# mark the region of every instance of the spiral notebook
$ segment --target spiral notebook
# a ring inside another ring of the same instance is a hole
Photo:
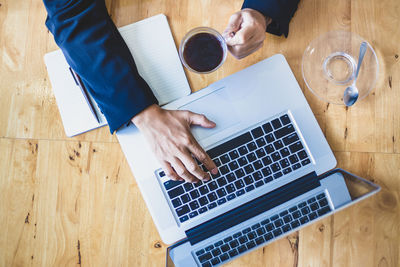
[[[129,49],[132,54],[140,74],[146,80],[161,106],[191,93],[191,90],[187,80],[165,15],[160,14],[120,28],[119,30]],[[66,135],[70,137],[101,127],[107,124],[106,119],[100,111],[96,104],[93,105],[99,119],[99,123],[92,113],[86,100],[70,71],[69,66],[64,57],[60,49],[59,50],[46,54],[44,58],[50,80],[61,116]],[[92,102],[96,102],[89,96]]]

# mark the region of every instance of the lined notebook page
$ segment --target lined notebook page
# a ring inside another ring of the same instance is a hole
[[[165,104],[184,96],[190,94],[191,90],[185,75],[168,23],[166,15],[160,14],[132,24],[119,28],[120,32],[132,54],[140,74],[148,84],[161,105]]]

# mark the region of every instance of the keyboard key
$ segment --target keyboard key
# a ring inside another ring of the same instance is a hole
[[[294,207],[289,208],[289,212],[291,212],[291,213],[297,210],[297,206],[292,206]]]
[[[220,157],[220,161],[224,164],[225,164],[230,161],[230,159],[228,155],[226,154],[225,154]]]
[[[264,235],[264,239],[267,241],[271,240],[272,238],[273,240],[273,236],[272,233],[268,233]]]
[[[308,215],[306,214],[310,213],[310,209],[307,207],[305,207],[301,209],[301,211],[303,215]]]
[[[211,203],[207,206],[209,210],[213,209],[213,208],[217,207],[217,206],[216,202],[212,202],[214,203]]]
[[[222,253],[220,249],[218,248],[215,249],[211,251],[211,252],[214,257],[218,256]]]
[[[271,221],[268,219],[266,219],[260,222],[262,223],[260,224],[264,225],[269,223]]]
[[[287,174],[293,171],[292,170],[289,166],[288,168],[287,168],[282,171],[284,173],[282,174]]]
[[[217,190],[217,194],[219,198],[220,196],[220,198],[225,196],[227,194],[224,188],[221,188]]]
[[[191,183],[187,183],[183,184],[183,186],[186,192],[187,192],[193,189],[193,184]]]
[[[197,188],[201,186],[202,185],[204,184],[200,181],[195,183],[194,182],[194,186]]]
[[[246,176],[244,179],[245,184],[248,185],[252,184],[254,181],[252,177],[250,176]]]
[[[284,222],[287,223],[291,222],[292,220],[292,219],[291,215],[285,215],[287,216],[283,217]]]
[[[185,203],[189,202],[191,199],[189,195],[190,194],[185,193],[187,194],[182,195],[181,198],[182,202]]]
[[[255,151],[255,152],[258,158],[261,158],[265,156],[266,155],[264,150],[265,149],[261,148]]]
[[[289,156],[290,154],[289,150],[285,147],[286,148],[282,148],[280,151],[280,155],[281,153],[282,158]]]
[[[289,124],[285,126],[280,129],[275,131],[274,134],[276,139],[279,139],[295,131],[295,130],[292,124]]]
[[[229,243],[229,244],[231,248],[234,248],[238,246],[239,244],[237,240],[234,240]]]
[[[298,133],[293,132],[295,133],[292,133],[282,139],[284,144],[287,146],[288,145],[299,140],[299,138],[297,134]]]
[[[301,224],[305,224],[305,223],[309,222],[309,218],[306,216],[304,216],[300,218],[300,222]]]
[[[272,160],[275,162],[281,159],[281,157],[279,153],[280,152],[273,152],[275,153],[271,154]]]
[[[300,224],[298,220],[294,220],[296,221],[291,222],[291,226],[293,230],[295,228],[299,226],[300,226]]]
[[[260,161],[262,160],[258,160],[254,162],[253,165],[255,170],[258,170],[262,168],[263,166],[262,162]]]
[[[278,219],[275,221],[274,222],[275,227],[277,227],[277,228],[283,225],[283,220],[282,219]]]
[[[288,214],[288,211],[286,210],[282,212],[278,215],[281,217],[283,217]]]
[[[208,187],[206,186],[208,185],[204,185],[200,187],[199,190],[200,194],[203,195],[207,194],[209,191]]]
[[[216,200],[218,198],[215,192],[212,192],[208,194],[207,197],[210,202],[212,202]]]
[[[290,119],[288,115],[286,114],[282,116],[281,115],[280,119],[283,125],[285,125],[289,123],[290,123]]]
[[[213,191],[218,188],[218,186],[216,182],[214,181],[212,181],[208,183],[208,187],[210,191]]]
[[[171,202],[174,208],[176,208],[181,205],[182,205],[182,203],[179,197],[174,199],[171,201]]]
[[[200,207],[198,202],[199,201],[195,200],[191,202],[190,201],[189,205],[191,209],[191,210],[195,210],[199,208]]]
[[[327,200],[325,198],[319,201],[319,205],[322,207],[329,205],[328,204]]]
[[[254,241],[249,241],[251,242],[246,243],[247,248],[250,249],[255,247],[256,245]]]
[[[205,253],[205,251],[206,250],[202,249],[196,252],[197,257],[198,256],[199,256]]]
[[[210,264],[216,265],[220,263],[221,262],[219,258],[213,258],[210,262],[212,263]]]
[[[265,139],[267,142],[269,144],[275,141],[274,135],[271,133],[265,136]]]
[[[229,185],[225,186],[225,189],[227,192],[229,194],[235,191],[236,189],[234,185],[232,184],[227,184]]]
[[[255,224],[252,226],[251,227],[252,230],[254,230],[261,227],[262,226],[258,223],[256,224]]]
[[[247,236],[249,240],[251,240],[255,238],[256,238],[256,233],[253,231],[249,233],[248,232]]]
[[[244,169],[246,173],[246,174],[250,174],[250,173],[254,172],[254,169],[252,165],[250,163],[248,166],[247,164],[244,168]]]
[[[290,164],[288,160],[289,159],[284,158],[286,159],[283,159],[279,162],[282,168],[285,168],[289,166]]]
[[[239,253],[242,253],[246,251],[247,249],[248,248],[244,245],[242,245],[237,248],[237,249]]]
[[[265,167],[266,166],[267,166],[272,163],[271,157],[267,156],[266,155],[263,159],[262,157],[262,161]]]
[[[292,213],[293,217],[293,218],[297,219],[301,217],[301,212],[298,210]]]
[[[248,163],[248,162],[245,156],[242,157],[237,160],[237,161],[240,167],[242,167]]]
[[[202,267],[212,267],[212,266],[210,262],[206,262],[202,264]]]
[[[217,158],[213,159],[213,160],[217,167],[220,167],[222,164],[219,158]]]
[[[258,146],[260,148],[266,145],[266,142],[264,138],[262,137],[256,140],[257,147]]]
[[[203,206],[209,203],[208,199],[204,196],[198,199],[198,200],[201,206]]]
[[[228,253],[230,257],[234,257],[238,255],[238,251],[235,249],[231,250],[228,252]]]
[[[266,123],[262,126],[262,127],[265,133],[269,133],[269,132],[273,131],[273,129],[270,123],[268,122]]]
[[[282,230],[279,228],[275,230],[274,229],[273,233],[275,237],[276,237],[282,234]]]
[[[224,252],[226,252],[230,250],[230,248],[228,244],[225,244],[221,246],[220,249]]]
[[[273,181],[273,180],[272,176],[267,176],[269,177],[264,178],[264,183],[267,183]]]
[[[271,169],[268,167],[266,167],[261,170],[264,177],[266,177],[270,175],[271,173],[272,175]]]
[[[240,236],[242,237],[238,237],[240,238],[238,239],[241,245],[242,244],[243,244],[247,242],[248,240],[247,236]]]
[[[227,180],[223,177],[222,177],[218,179],[217,178],[217,182],[220,188],[221,187],[222,187],[227,184]]]
[[[283,144],[281,140],[277,140],[279,141],[275,141],[273,144],[276,150],[278,150],[282,148],[283,148],[284,145]]]
[[[315,197],[319,200],[323,198],[325,198],[325,194],[323,193],[320,194]]]
[[[272,119],[271,123],[273,127],[275,130],[281,127],[282,127],[282,125],[279,119],[278,118],[273,120]]]
[[[244,184],[243,179],[241,179],[239,180],[234,183],[237,189],[243,188],[244,186]]]
[[[165,182],[164,181],[164,186],[166,190],[169,190],[185,182],[183,181],[177,181],[169,180]]]
[[[331,211],[330,207],[328,206],[326,206],[324,207],[319,210],[318,211],[318,215],[321,216]]]
[[[256,171],[258,172],[253,173],[252,178],[253,176],[254,181],[258,181],[262,179],[263,177],[263,176],[260,171]]]
[[[273,215],[270,219],[271,221],[275,221],[276,220],[280,217],[278,216],[280,215],[277,214]]]
[[[279,171],[279,172],[274,173],[273,175],[274,179],[275,179],[279,178],[283,176],[282,172]]]
[[[257,144],[256,146],[255,142],[250,142],[252,143],[247,144],[247,147],[249,151],[255,151],[253,150],[257,149]]]
[[[190,192],[190,194],[191,198],[194,199],[198,198],[200,195],[197,189],[196,189]]]
[[[245,188],[246,192],[247,192],[251,191],[255,189],[254,185],[250,185]]]
[[[252,152],[246,156],[247,159],[249,163],[255,161],[257,158],[254,152]]]
[[[200,214],[201,214],[207,211],[208,210],[207,207],[203,207],[198,210]]]
[[[297,153],[297,154],[301,161],[302,160],[303,160],[307,158],[307,152],[306,154],[305,150],[301,150],[301,151]]]
[[[260,228],[259,227],[256,231],[257,235],[260,236],[264,234],[266,232],[264,227]]]
[[[292,166],[293,170],[299,169],[301,166],[299,163],[297,163]]]
[[[265,227],[267,231],[271,231],[276,227],[272,224],[274,223],[270,223],[265,226]]]
[[[220,258],[221,262],[225,261],[229,259],[229,257],[227,253],[225,253],[221,255]]]
[[[289,224],[287,224],[283,226],[282,229],[284,233],[285,233],[291,230],[291,228]]]
[[[261,127],[258,127],[252,130],[251,131],[252,134],[254,139],[255,139],[263,135],[264,135],[264,133]]]
[[[239,179],[245,175],[245,173],[243,169],[239,169],[235,171],[235,175],[237,179]]]
[[[230,173],[224,177],[226,178],[226,179],[228,183],[230,183],[236,180],[236,177],[234,173]]]
[[[204,262],[209,260],[213,257],[212,256],[210,252],[208,252],[200,256],[199,255],[199,260],[201,263],[205,263]]]
[[[251,228],[249,227],[247,228],[242,231],[244,233],[242,234],[246,234],[250,232],[251,232]]]
[[[245,192],[245,190],[243,189],[241,189],[236,192],[236,196],[240,196],[244,194]]]
[[[294,153],[304,148],[303,147],[303,146],[300,141],[299,141],[295,143],[290,145],[289,148],[292,154],[293,153]]]
[[[247,146],[241,146],[238,150],[239,154],[242,156],[248,153],[248,151],[246,147]]]
[[[185,206],[178,207],[176,210],[176,212],[179,217],[182,216],[187,213],[190,212],[190,209],[188,205],[183,205]]]
[[[198,212],[196,211],[192,211],[194,212],[189,213],[189,217],[192,218],[198,215]]]
[[[233,193],[231,194],[226,197],[228,201],[232,200],[237,197],[236,196],[234,193]]]
[[[256,237],[255,242],[258,246],[259,245],[265,242],[264,238],[262,236],[257,238]]]
[[[264,186],[264,182],[261,180],[262,181],[258,181],[255,183],[255,187],[257,188],[262,186],[263,184]]]
[[[219,171],[218,170],[217,174],[211,174],[211,176],[214,180],[215,179],[221,176],[221,172]]]
[[[300,163],[303,165],[304,166],[310,163],[310,160],[308,158],[304,160]]]
[[[228,164],[231,171],[233,171],[237,169],[238,167],[239,169],[239,166],[237,162],[235,161],[233,161]]]
[[[316,219],[318,216],[316,212],[313,212],[308,215],[308,216],[310,220],[310,221]]]
[[[165,172],[164,171],[160,171],[159,174],[160,177],[164,177],[165,176]]]
[[[299,160],[296,154],[292,154],[294,155],[289,156],[289,160],[291,164],[294,164],[299,161]]]
[[[229,155],[232,161],[233,160],[234,160],[239,157],[239,153],[235,150],[234,150],[230,152]]]
[[[316,202],[316,198],[314,197],[313,197],[307,200],[308,205],[309,204],[314,203],[312,202]]]
[[[224,198],[220,198],[219,200],[218,198],[217,204],[220,205],[224,204],[226,201],[226,199]]]
[[[233,238],[237,238],[241,236],[243,234],[240,232],[238,232],[234,234],[233,237]]]
[[[230,140],[207,151],[207,153],[210,157],[211,158],[215,158],[215,157],[223,154],[236,148],[237,147],[247,143],[251,141],[252,137],[250,133],[248,132],[247,132],[243,134]],[[225,164],[225,163],[221,158],[221,162]]]
[[[180,222],[182,223],[188,220],[190,218],[186,215],[184,216],[179,218]]]
[[[170,198],[171,199],[175,198],[175,197],[180,195],[184,193],[184,190],[182,186],[178,186],[180,187],[177,187],[169,191],[168,190],[168,194]]]
[[[303,202],[299,204],[298,207],[301,208],[305,207],[307,205],[306,202]]]

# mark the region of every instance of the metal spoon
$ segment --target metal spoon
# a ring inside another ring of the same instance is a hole
[[[362,42],[360,46],[358,61],[356,72],[353,83],[348,87],[345,89],[343,97],[344,104],[347,106],[351,106],[357,101],[359,94],[358,90],[356,86],[356,82],[359,72],[367,47],[367,43],[366,42]]]

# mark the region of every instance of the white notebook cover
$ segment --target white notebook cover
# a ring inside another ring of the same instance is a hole
[[[191,90],[187,80],[165,15],[160,14],[126,26],[118,28],[133,56],[139,72],[149,85],[161,106],[179,98],[190,94]],[[107,124],[106,120],[93,100],[100,122],[98,123],[89,108],[80,89],[76,84],[69,70],[69,67],[60,49],[59,50],[46,54],[44,58],[50,80],[61,116],[65,131],[67,136],[71,137]]]

